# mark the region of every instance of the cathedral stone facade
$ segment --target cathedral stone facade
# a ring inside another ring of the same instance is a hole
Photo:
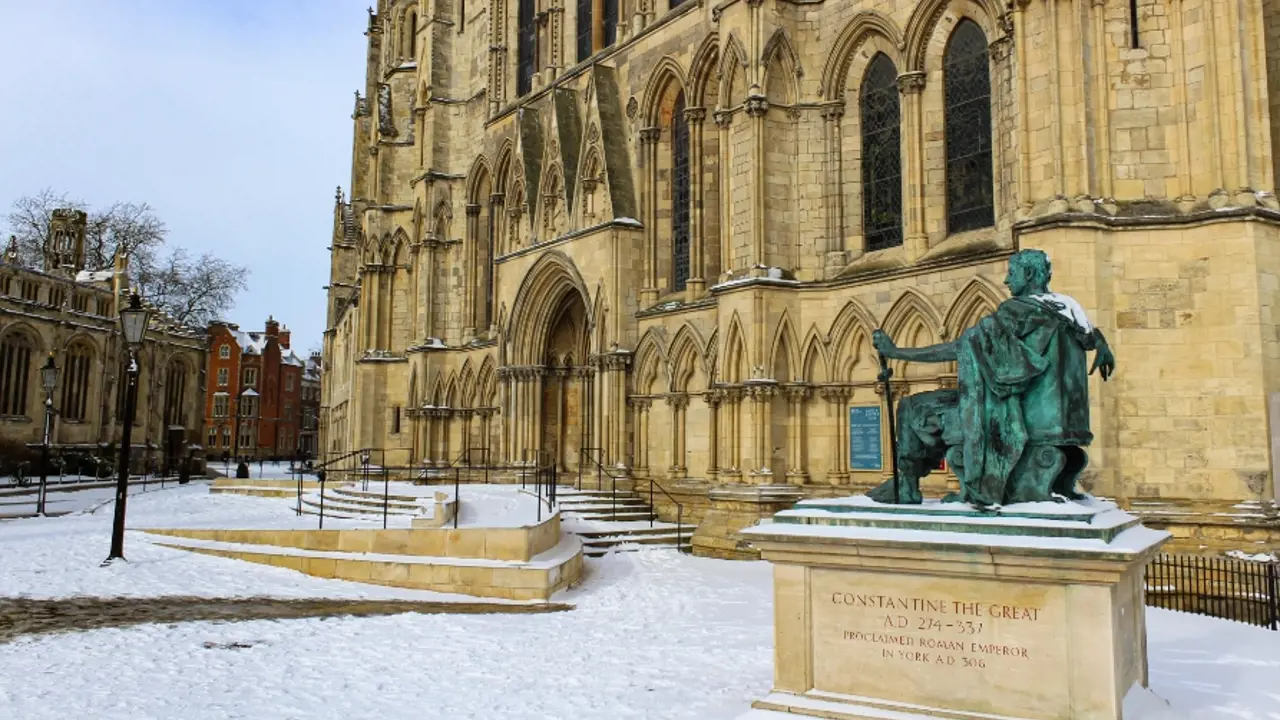
[[[644,492],[655,481],[699,523],[695,551],[729,558],[750,553],[733,536],[738,528],[804,495],[846,494],[878,484],[890,471],[884,395],[868,336],[881,327],[906,347],[951,340],[1003,300],[1006,259],[1019,248],[1043,248],[1053,260],[1053,289],[1077,298],[1114,345],[1120,368],[1110,383],[1091,379],[1093,443],[1085,488],[1137,507],[1178,507],[1182,536],[1244,539],[1271,521],[1214,521],[1213,510],[1247,502],[1263,517],[1274,504],[1271,395],[1280,385],[1280,211],[1275,195],[1280,129],[1280,9],[1260,0],[845,0],[380,0],[368,19],[367,85],[355,98],[352,187],[335,205],[321,430],[323,453],[385,448],[388,465],[447,466],[474,447],[505,466],[543,457],[569,475],[597,460]],[[953,385],[954,366],[895,366],[894,396]],[[938,494],[955,481],[944,470],[927,477],[926,492]]]

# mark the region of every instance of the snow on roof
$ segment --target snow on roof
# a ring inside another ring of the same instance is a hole
[[[80,283],[110,283],[114,276],[114,270],[91,271],[83,270],[76,273],[75,282]]]
[[[296,353],[290,350],[287,355],[282,357],[282,363],[285,364],[298,367],[304,367],[305,365],[302,359],[298,357]]]

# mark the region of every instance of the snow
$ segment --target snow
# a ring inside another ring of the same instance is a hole
[[[772,572],[768,563],[699,559],[669,551],[645,551],[587,559],[584,582],[554,599],[577,605],[571,612],[529,615],[421,615],[155,624],[20,638],[0,646],[0,717],[33,720],[73,717],[208,720],[227,718],[430,718],[727,720],[741,716],[771,689],[773,668]],[[87,516],[0,522],[0,596],[241,596],[440,599],[449,596],[314,578],[287,570],[158,547],[131,532],[125,541],[129,562],[97,567],[109,547],[110,508]],[[1139,690],[1128,697],[1126,720],[1280,720],[1280,634],[1199,616],[1147,609],[1152,695]],[[281,500],[208,496],[204,487],[186,487],[138,496],[129,505],[130,527],[233,518],[254,503],[287,508]]]
[[[1231,550],[1225,554],[1231,557],[1237,559],[1256,562],[1279,562],[1280,558],[1277,553],[1263,553],[1251,554],[1244,551],[1236,550]]]

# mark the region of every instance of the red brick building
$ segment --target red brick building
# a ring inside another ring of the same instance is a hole
[[[294,456],[302,447],[303,416],[302,389],[306,363],[290,349],[290,332],[271,317],[267,319],[263,332],[242,332],[236,324],[218,321],[209,325],[209,364],[205,407],[207,455],[211,460],[226,456],[237,457],[287,458]]]

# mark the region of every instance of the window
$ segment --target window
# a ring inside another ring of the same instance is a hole
[[[69,349],[66,355],[65,364],[60,381],[62,385],[61,403],[59,409],[63,418],[69,421],[82,421],[86,419],[90,371],[92,363],[92,354],[90,349],[82,344],[78,344]]]
[[[175,426],[185,426],[184,415],[186,380],[186,367],[180,362],[172,362],[169,367],[166,378],[164,413],[163,421],[167,433],[167,428]]]
[[[1136,49],[1141,47],[1140,39],[1140,30],[1138,14],[1139,13],[1138,0],[1130,0],[1129,5],[1130,35],[1131,33],[1131,48]]]
[[[222,344],[219,349],[219,355],[220,359],[229,359],[231,354],[230,350],[230,346],[227,344]]]
[[[0,294],[7,295],[11,294],[11,276],[5,275],[0,277]]]
[[[392,434],[399,434],[401,430],[401,408],[397,406],[393,408],[393,413]]]
[[[241,417],[256,417],[258,412],[258,397],[255,395],[243,395],[240,400],[240,411]]]
[[[252,428],[244,425],[240,430],[238,444],[240,450],[251,449],[254,447]]]
[[[593,28],[592,7],[595,0],[577,0],[577,60],[581,62],[589,58],[593,51]]]
[[[31,280],[23,280],[21,289],[22,299],[31,302],[37,302],[39,294],[39,284]]]
[[[225,387],[228,385],[229,377],[229,369],[224,367],[217,370],[217,385],[220,387]]]
[[[231,443],[231,428],[227,426],[224,426],[222,432],[222,447],[226,448],[230,447]]]
[[[294,376],[290,374],[285,376],[285,388],[286,392],[292,392],[294,389]]]
[[[111,301],[106,298],[99,298],[96,303],[97,307],[96,315],[106,317],[111,315]]]
[[[517,21],[518,29],[517,70],[517,94],[522,96],[529,93],[532,89],[532,79],[535,69],[535,51],[536,29],[534,14],[534,0],[519,0]]]
[[[900,99],[897,83],[897,70],[890,59],[882,53],[874,58],[866,71],[861,98],[863,221],[866,250],[871,251],[901,245],[903,241],[902,222],[902,186],[900,130]]]
[[[604,0],[603,6],[604,44],[607,47],[614,45],[617,39],[617,29],[619,13],[619,0]]]
[[[286,402],[284,405],[284,412],[283,419],[289,420],[293,419],[293,407],[291,402]]]
[[[210,429],[208,436],[207,446],[211,448],[216,447],[217,441],[217,433],[216,429]]]
[[[26,335],[11,332],[0,344],[0,416],[26,416],[31,370],[31,359],[33,347]]]
[[[50,287],[48,295],[48,304],[53,307],[61,307],[64,303],[66,299],[66,292],[64,288]]]
[[[683,91],[676,98],[672,119],[671,139],[672,147],[672,213],[673,291],[685,290],[690,274],[689,246],[690,242],[690,203],[689,136],[688,122],[685,116],[685,103]]]
[[[77,312],[83,313],[87,312],[89,297],[84,293],[74,293],[72,305],[74,310]]]
[[[229,396],[224,393],[219,393],[214,395],[214,408],[213,413],[215,417],[226,417],[229,413]]]
[[[972,20],[961,20],[951,37],[944,60],[946,157],[947,229],[950,234],[994,225],[994,207],[989,63],[987,42],[982,30]]]
[[[246,368],[244,372],[244,386],[255,386],[257,383],[257,368]]]

